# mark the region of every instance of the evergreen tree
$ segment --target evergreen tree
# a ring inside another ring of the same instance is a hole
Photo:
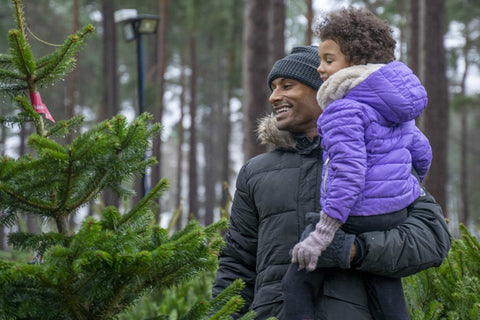
[[[151,140],[160,130],[160,124],[151,124],[151,115],[144,113],[129,124],[123,116],[117,116],[73,137],[84,119],[80,116],[56,122],[41,100],[39,91],[62,78],[75,67],[75,56],[88,34],[94,32],[90,24],[66,39],[61,48],[36,60],[26,39],[23,7],[20,0],[12,0],[17,27],[9,32],[10,53],[0,55],[0,91],[10,96],[15,103],[17,112],[0,118],[1,125],[33,123],[37,132],[27,139],[34,152],[15,159],[6,155],[0,158],[0,225],[12,225],[20,212],[40,217],[45,221],[55,221],[58,232],[45,232],[38,234],[20,232],[9,234],[9,243],[15,248],[37,252],[35,259],[29,262],[0,260],[0,318],[5,319],[110,319],[132,306],[146,292],[168,288],[191,279],[201,271],[214,269],[216,260],[212,259],[218,252],[222,243],[219,231],[226,227],[226,219],[205,228],[193,220],[182,230],[170,235],[167,230],[154,225],[150,206],[168,186],[167,180],[162,180],[142,199],[129,210],[123,213],[116,207],[105,207],[100,219],[86,218],[77,232],[68,229],[67,219],[108,187],[127,200],[134,194],[125,187],[125,182],[143,173],[146,167],[155,165],[155,158],[143,158]],[[242,284],[236,283],[221,300],[212,301],[208,308],[198,305],[189,312],[185,319],[199,319],[220,310],[211,316],[215,319],[228,319],[242,301],[235,293]],[[217,303],[227,303],[219,308]]]
[[[480,320],[480,244],[476,238],[470,234],[464,225],[460,225],[461,238],[453,240],[451,249],[445,262],[438,268],[432,268],[410,277],[404,279],[405,294],[412,319],[419,320],[427,319],[434,320],[439,319]]]

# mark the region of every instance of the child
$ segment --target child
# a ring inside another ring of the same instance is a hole
[[[321,41],[319,48],[320,65],[318,71],[324,82],[317,93],[317,100],[323,111],[317,122],[317,129],[322,139],[324,165],[321,191],[321,203],[322,211],[313,231],[294,247],[292,255],[292,264],[283,281],[285,300],[284,308],[286,319],[314,319],[316,292],[323,289],[323,278],[328,269],[316,268],[318,258],[330,243],[339,227],[346,232],[355,234],[368,231],[389,229],[401,223],[406,217],[406,208],[421,194],[421,187],[413,169],[423,181],[431,162],[431,149],[427,139],[415,125],[414,119],[422,113],[427,103],[426,91],[418,79],[407,66],[394,60],[395,41],[389,26],[369,11],[350,7],[330,14],[316,29]],[[374,319],[409,319],[400,279],[390,279],[366,274],[370,311]]]

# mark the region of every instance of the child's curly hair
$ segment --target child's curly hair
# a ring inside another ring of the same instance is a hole
[[[372,63],[380,63],[385,64],[395,60],[394,52],[396,43],[392,35],[392,30],[389,26],[386,21],[382,20],[367,9],[361,9],[350,7],[338,11],[332,12],[321,21],[315,25],[315,32],[321,41],[332,40],[338,44],[342,53],[346,56],[347,62],[357,65]]]

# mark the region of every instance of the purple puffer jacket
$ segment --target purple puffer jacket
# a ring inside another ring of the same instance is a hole
[[[326,80],[318,92],[317,99],[324,111],[318,119],[317,125],[322,141],[324,162],[323,179],[321,190],[321,200],[322,210],[328,215],[344,223],[349,216],[360,216],[384,214],[404,208],[413,202],[420,194],[420,187],[417,179],[411,172],[412,165],[422,181],[431,165],[432,153],[428,140],[415,125],[414,119],[422,113],[427,103],[427,94],[419,80],[406,65],[400,62],[392,62],[386,65],[362,65],[341,69]]]

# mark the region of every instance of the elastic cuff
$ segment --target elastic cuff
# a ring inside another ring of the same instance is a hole
[[[321,215],[320,221],[317,223],[316,228],[318,230],[326,230],[324,229],[331,230],[338,230],[342,224],[343,223],[336,219],[329,216],[322,211],[321,211],[320,215]]]
[[[356,251],[355,256],[354,256],[352,261],[351,262],[351,266],[357,266],[361,264],[364,258],[365,250],[366,252],[365,246],[365,242],[361,239],[357,237],[356,237],[354,241],[354,243],[356,247]]]
[[[339,253],[339,267],[343,269],[350,269],[351,267],[352,262],[350,261],[351,257],[351,252],[356,236],[352,234],[346,233],[344,233],[344,237],[343,246],[340,252]]]

